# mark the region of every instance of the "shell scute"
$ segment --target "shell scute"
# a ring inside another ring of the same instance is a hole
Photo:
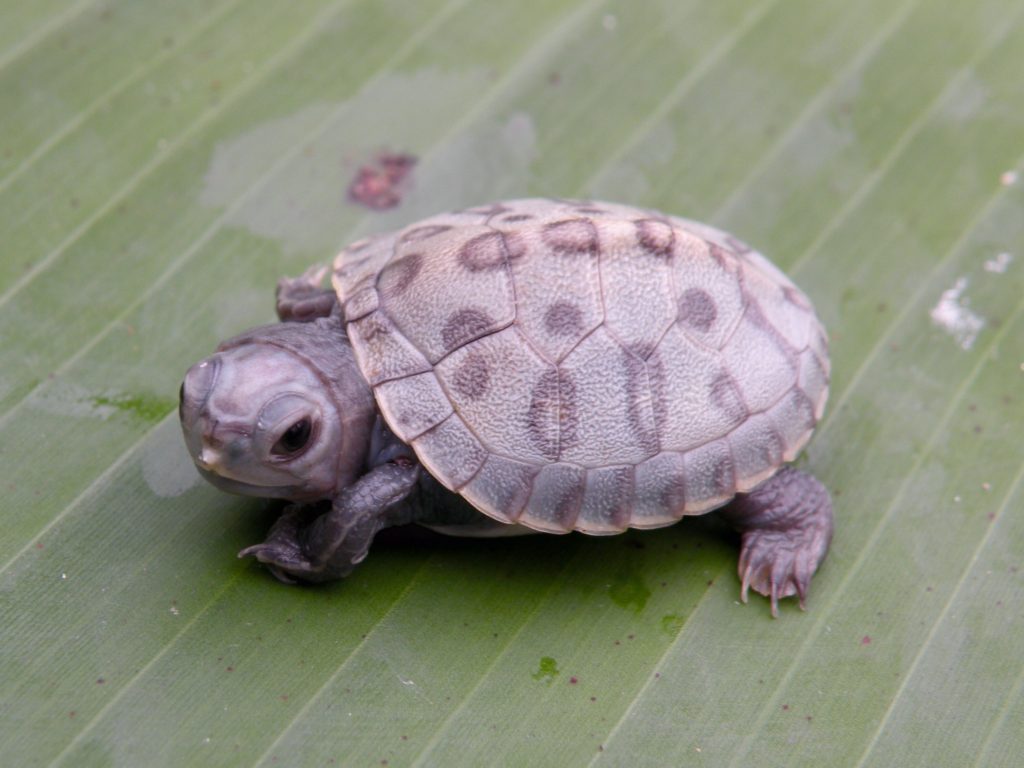
[[[707,225],[618,204],[565,200],[513,200],[432,217],[399,232],[353,244],[335,262],[334,279],[358,362],[373,387],[384,418],[438,480],[496,519],[554,532],[616,533],[628,527],[655,527],[720,506],[739,492],[750,490],[798,454],[823,413],[830,373],[826,336],[807,297],[776,267],[736,238]]]

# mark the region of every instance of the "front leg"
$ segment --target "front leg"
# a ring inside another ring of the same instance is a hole
[[[322,283],[327,271],[327,267],[315,265],[298,278],[282,278],[278,283],[276,291],[276,309],[279,319],[283,322],[309,322],[316,319],[330,316],[337,304],[337,298],[334,290],[322,288]]]
[[[266,542],[241,550],[239,557],[254,556],[262,563],[267,564],[274,576],[287,583],[293,583],[297,580],[319,582],[339,579],[349,574],[365,557],[375,534],[384,528],[410,522],[414,512],[408,500],[418,478],[419,466],[407,460],[400,460],[376,467],[340,493],[329,509],[319,514],[317,506],[292,505],[270,530]]]
[[[796,594],[799,598],[800,608],[804,608],[810,580],[827,553],[833,533],[832,503],[828,492],[815,477],[791,467],[785,467],[750,493],[742,495],[720,511],[721,516],[743,535],[738,572],[741,579],[741,599],[745,604],[749,587],[770,598],[772,617],[778,616],[778,599]]]

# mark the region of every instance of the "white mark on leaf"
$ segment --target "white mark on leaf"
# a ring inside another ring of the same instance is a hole
[[[1008,252],[1002,252],[992,259],[986,260],[984,264],[984,269],[989,272],[1002,274],[1006,272],[1008,266],[1013,260],[1013,255]]]
[[[952,336],[962,349],[969,351],[985,323],[984,319],[970,309],[964,293],[968,285],[967,277],[959,277],[953,287],[943,292],[938,302],[929,312],[933,322]]]

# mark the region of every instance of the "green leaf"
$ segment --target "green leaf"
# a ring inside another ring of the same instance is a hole
[[[1015,766],[1024,748],[1024,455],[1024,6],[1012,0],[718,0],[587,0],[255,1],[2,0],[0,14],[0,477],[4,534],[0,539],[0,732],[4,765],[933,765]],[[575,536],[496,541],[444,540],[407,533],[385,538],[349,580],[320,588],[287,588],[235,551],[261,539],[273,516],[266,504],[223,495],[199,480],[182,445],[174,406],[182,372],[224,337],[273,318],[272,286],[358,237],[446,209],[518,195],[591,196],[666,210],[726,227],[767,253],[811,295],[830,330],[834,374],[830,410],[802,460],[835,494],[837,535],[803,614],[788,602],[775,622],[763,600],[739,604],[735,538],[711,517],[606,539]],[[360,167],[382,149],[418,158],[401,206],[377,213],[349,203],[345,191]]]

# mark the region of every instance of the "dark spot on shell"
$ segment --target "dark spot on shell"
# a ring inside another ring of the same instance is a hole
[[[407,243],[421,241],[447,231],[453,228],[449,225],[425,225],[410,229],[401,236],[401,243]]]
[[[552,511],[554,520],[558,522],[566,529],[570,529],[578,517],[582,503],[584,487],[583,482],[584,475],[580,473],[568,475],[563,480],[565,486],[554,505]]]
[[[565,254],[581,254],[596,255],[599,247],[597,232],[596,228],[592,222],[586,219],[570,219],[547,225],[543,231],[543,239],[556,253]]]
[[[501,223],[515,223],[534,219],[535,217],[530,214],[513,214],[504,217],[501,221]]]
[[[738,388],[730,375],[723,371],[713,379],[709,389],[709,396],[710,402],[726,414],[732,427],[747,418],[747,410],[742,401]]]
[[[583,318],[582,311],[574,304],[564,300],[553,303],[544,314],[543,322],[547,331],[554,336],[561,336],[568,337],[573,336],[581,332],[583,328]]]
[[[504,242],[508,255],[509,261],[515,261],[522,258],[527,254],[528,246],[526,239],[518,232],[509,232],[503,234]]]
[[[459,251],[458,260],[465,268],[472,272],[478,272],[500,268],[504,266],[508,258],[508,251],[503,235],[498,232],[490,232],[478,236],[466,242]]]
[[[489,386],[490,380],[489,368],[486,359],[481,355],[471,352],[459,365],[452,376],[452,385],[456,392],[474,400],[478,399],[485,394]]]
[[[688,288],[681,296],[678,303],[678,321],[701,332],[708,332],[717,319],[717,308],[711,296],[701,288]]]
[[[422,268],[423,258],[422,254],[412,253],[386,265],[378,278],[382,293],[388,297],[394,297],[402,294],[417,277]]]
[[[576,387],[567,375],[552,369],[547,371],[542,375],[533,389],[527,413],[527,432],[534,446],[548,459],[557,461],[561,448],[571,446],[576,442],[578,421]]]
[[[649,455],[658,451],[659,441],[658,436],[650,421],[651,395],[646,366],[643,360],[628,350],[623,350],[621,358],[627,393],[627,416],[638,444]]]
[[[649,253],[660,258],[668,259],[672,258],[675,237],[673,229],[668,223],[655,219],[643,219],[635,222],[637,233],[637,238],[640,246]]]
[[[589,206],[585,206],[583,207],[577,207],[575,210],[579,213],[586,215],[607,215],[610,213],[607,209]]]
[[[452,314],[443,326],[441,333],[441,338],[445,351],[449,352],[479,337],[489,331],[493,325],[493,321],[482,311],[474,309],[463,309]]]

